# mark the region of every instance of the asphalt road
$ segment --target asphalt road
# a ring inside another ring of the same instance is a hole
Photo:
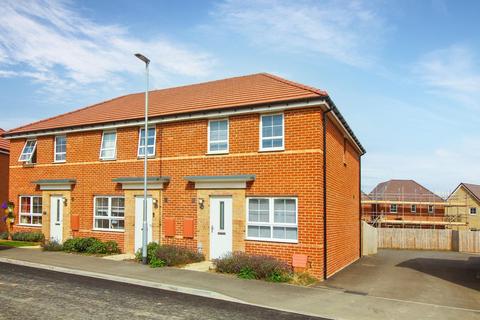
[[[289,319],[293,320],[308,319],[321,319],[316,318],[230,302],[194,296],[162,290],[67,274],[8,264],[0,263],[0,319],[129,319],[244,319]]]

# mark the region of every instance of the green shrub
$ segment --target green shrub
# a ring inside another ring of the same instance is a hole
[[[171,245],[163,245],[158,247],[156,252],[156,256],[159,260],[164,261],[166,266],[176,266],[185,265],[191,263],[200,262],[205,260],[204,255],[186,247]]]
[[[66,240],[63,244],[63,251],[70,252],[76,252],[76,243],[77,243],[79,238],[73,238]]]
[[[0,240],[4,240],[8,239],[8,232],[1,232],[0,235]]]
[[[214,260],[217,272],[225,273],[236,274],[240,277],[247,279],[262,279],[277,282],[286,282],[291,278],[292,270],[286,263],[276,259],[276,258],[269,256],[250,255],[242,252],[237,252],[228,254],[218,259]]]
[[[46,242],[41,245],[44,252],[45,251],[62,251],[63,249],[63,245],[54,240],[53,240],[51,241]]]
[[[106,253],[109,254],[117,254],[121,252],[121,251],[119,247],[117,242],[115,241],[106,241],[105,244],[107,251]]]
[[[154,257],[155,259],[156,257],[156,253],[159,246],[159,244],[155,242],[149,242],[147,246],[147,263],[150,263]],[[142,248],[138,249],[135,256],[137,261],[142,261]]]
[[[18,241],[35,242],[40,242],[44,241],[44,237],[43,233],[39,232],[17,232],[12,234],[12,240]]]
[[[88,252],[86,251],[90,248],[89,247],[93,246],[97,243],[101,241],[97,239],[92,237],[88,237],[86,238],[76,238],[78,239],[75,245],[76,252]]]
[[[165,261],[159,259],[155,256],[153,256],[149,263],[149,264],[151,268],[155,268],[164,267],[165,265]]]
[[[257,276],[254,270],[247,266],[247,267],[242,268],[238,274],[239,279],[240,278],[247,279],[256,279],[257,277]]]
[[[91,243],[88,247],[87,245],[85,252],[91,254],[106,254],[107,252],[107,245],[99,240],[95,239],[95,241],[91,241]]]
[[[63,251],[69,252],[73,252],[93,254],[115,254],[120,252],[118,245],[115,241],[111,241],[103,242],[95,238],[91,237],[85,238],[73,238],[66,240],[63,244]]]

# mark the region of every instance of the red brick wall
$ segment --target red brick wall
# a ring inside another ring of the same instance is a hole
[[[259,114],[253,114],[230,117],[230,154],[225,156],[207,155],[207,120],[195,120],[157,125],[157,141],[156,158],[149,161],[149,175],[171,176],[171,181],[166,185],[163,195],[163,216],[176,218],[176,235],[182,235],[182,222],[185,217],[197,218],[196,189],[183,178],[189,175],[217,175],[256,174],[256,181],[247,185],[246,196],[297,196],[298,202],[299,244],[291,244],[251,241],[246,241],[246,252],[262,254],[270,254],[290,262],[293,253],[304,253],[308,255],[313,273],[319,276],[323,273],[323,223],[322,166],[323,132],[320,108],[285,111],[285,152],[259,152]],[[143,176],[143,160],[137,160],[138,127],[117,129],[117,161],[99,161],[99,153],[102,131],[68,134],[67,139],[67,164],[53,164],[53,136],[38,138],[37,165],[32,168],[23,168],[17,161],[25,140],[13,140],[11,144],[11,181],[10,198],[16,202],[21,194],[41,194],[30,181],[41,179],[75,178],[78,182],[72,191],[71,213],[80,215],[80,236],[94,236],[103,240],[113,239],[123,246],[123,233],[93,231],[93,195],[123,195],[121,188],[112,182],[112,178],[127,176]],[[350,255],[338,254],[339,242],[343,236],[349,237],[347,244],[358,238],[358,232],[350,228],[358,225],[358,205],[350,204],[353,190],[337,188],[348,184],[347,180],[356,181],[358,190],[358,157],[350,146],[348,150],[348,161],[352,163],[345,170],[342,183],[331,183],[332,192],[342,197],[330,202],[332,220],[339,214],[346,225],[338,236],[332,235],[332,261],[338,258],[337,266],[353,261]],[[196,248],[196,239],[164,238],[163,242],[180,244]],[[337,180],[337,176],[331,175],[330,180]],[[343,157],[343,145],[340,154],[336,156]],[[354,212],[345,216],[345,210]],[[329,152],[339,152],[336,147]],[[334,209],[337,204],[343,209]],[[332,230],[339,229],[332,225]]]
[[[327,121],[327,163],[327,276],[330,276],[352,262],[359,258],[360,234],[360,206],[359,181],[360,177],[359,170],[359,155],[354,149],[352,145],[345,139],[341,131],[331,121]]]
[[[3,203],[8,201],[8,194],[9,174],[8,175],[9,168],[9,156],[6,154],[0,153],[0,207]],[[6,231],[6,227],[3,221],[4,214],[4,210],[0,208],[0,232]]]

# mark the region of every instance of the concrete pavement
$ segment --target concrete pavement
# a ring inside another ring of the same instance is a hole
[[[231,276],[206,272],[202,273],[174,268],[153,269],[134,262],[120,261],[111,261],[99,258],[58,252],[41,252],[40,250],[15,248],[0,251],[0,262],[4,262],[31,265],[48,269],[137,284],[237,302],[307,315],[338,319],[399,319],[423,318],[448,319],[480,319],[480,308],[462,308],[422,302],[378,296],[371,296],[339,289],[322,287],[308,288],[289,285],[239,279]]]

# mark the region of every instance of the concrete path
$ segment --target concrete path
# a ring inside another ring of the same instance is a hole
[[[202,296],[238,302],[307,315],[338,319],[399,319],[399,320],[424,318],[441,319],[480,319],[480,308],[459,308],[435,304],[350,293],[343,290],[321,287],[309,288],[250,280],[244,280],[230,276],[205,272],[205,273],[173,268],[152,269],[134,262],[120,261],[112,261],[94,257],[56,252],[44,252],[37,250],[16,248],[0,251],[0,262],[12,263],[87,276],[163,289]]]

